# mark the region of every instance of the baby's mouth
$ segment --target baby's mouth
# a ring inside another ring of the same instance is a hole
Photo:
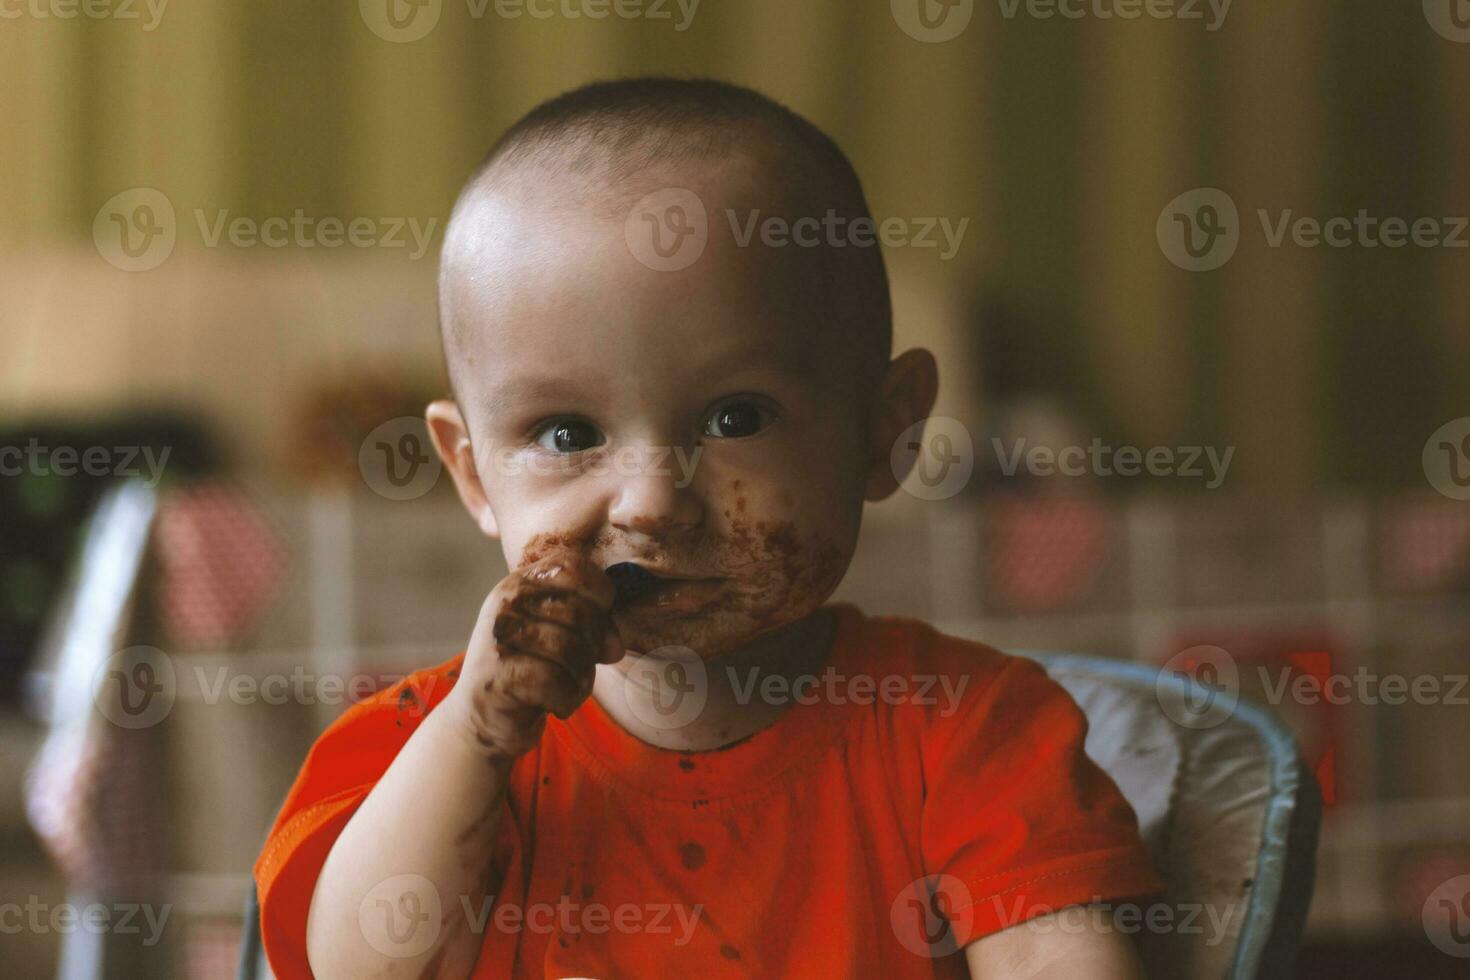
[[[692,613],[706,606],[719,594],[724,582],[722,578],[700,578],[658,574],[646,567],[632,562],[620,562],[605,569],[615,588],[614,612]]]

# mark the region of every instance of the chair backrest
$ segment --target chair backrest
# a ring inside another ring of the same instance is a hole
[[[1301,760],[1290,732],[1264,709],[1146,665],[1080,655],[1026,654],[1039,661],[1078,703],[1089,719],[1088,753],[1114,780],[1137,812],[1143,837],[1167,890],[1136,921],[1148,976],[1193,980],[1273,980],[1291,977],[1297,944],[1311,898],[1321,803],[1314,777]]]

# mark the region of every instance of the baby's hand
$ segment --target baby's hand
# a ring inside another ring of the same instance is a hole
[[[605,573],[573,552],[551,555],[510,574],[494,588],[484,603],[450,700],[479,745],[497,760],[512,761],[538,744],[548,712],[566,719],[591,693],[597,663],[615,663],[625,652],[609,616],[615,590]]]

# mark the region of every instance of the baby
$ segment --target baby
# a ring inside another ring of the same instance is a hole
[[[810,123],[756,93],[719,82],[648,78],[592,85],[540,105],[505,134],[463,189],[446,232],[440,279],[441,328],[454,397],[429,406],[427,424],[466,509],[483,535],[499,539],[512,572],[489,592],[463,654],[349,710],[314,746],[255,867],[266,949],[278,977],[786,977],[1139,976],[1133,949],[1095,905],[1157,890],[1129,805],[1083,751],[1086,723],[1073,701],[1033,663],[940,634],[923,624],[827,604],[855,550],[863,506],[898,488],[891,448],[933,406],[938,370],[927,350],[892,356],[888,280],[859,181],[841,150]],[[790,238],[762,231],[778,216]]]

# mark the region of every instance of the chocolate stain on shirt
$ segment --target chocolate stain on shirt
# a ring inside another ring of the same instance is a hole
[[[687,870],[698,870],[706,863],[706,853],[702,845],[695,842],[685,842],[680,849],[681,862]]]

